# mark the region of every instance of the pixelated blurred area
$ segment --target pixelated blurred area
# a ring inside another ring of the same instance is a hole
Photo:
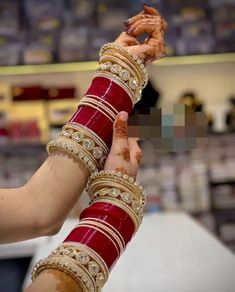
[[[197,98],[195,93],[191,92],[186,92],[181,95],[177,104],[169,105],[162,108],[157,108],[160,98],[160,93],[152,84],[150,80],[144,90],[143,89],[142,99],[135,105],[128,122],[128,133],[130,137],[139,137],[140,140],[150,140],[153,144],[156,150],[173,151],[181,151],[204,147],[207,142],[207,134],[213,129],[213,123],[208,116],[203,110],[203,103]]]

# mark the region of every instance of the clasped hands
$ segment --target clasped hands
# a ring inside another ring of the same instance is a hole
[[[150,63],[165,56],[166,50],[165,48],[164,35],[167,30],[167,24],[166,22],[157,10],[144,4],[144,10],[124,23],[126,27],[126,31],[122,33],[116,40],[115,43],[125,48],[129,53],[138,57],[143,60],[145,64]],[[149,34],[142,44],[138,41],[138,37],[145,33]]]

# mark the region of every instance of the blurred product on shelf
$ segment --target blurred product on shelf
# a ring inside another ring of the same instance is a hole
[[[0,34],[10,35],[14,35],[18,32],[19,28],[19,5],[17,1],[1,1],[0,4]]]
[[[61,126],[65,124],[70,118],[76,110],[78,105],[78,100],[54,100],[56,101],[51,101],[48,103],[48,107],[49,123],[52,126]]]
[[[9,116],[7,126],[8,133],[10,138],[12,142],[19,143],[45,143],[49,140],[48,133],[48,128],[49,126],[47,120],[47,112],[45,104],[41,101],[29,101],[25,102],[14,102],[12,106],[10,107],[9,112]]]
[[[16,65],[20,64],[21,60],[21,54],[23,45],[20,36],[10,35],[4,35],[0,33],[0,66],[9,66]]]
[[[62,22],[64,7],[64,1],[62,0],[25,0],[24,3],[26,16],[29,23],[30,28],[34,30],[46,30],[50,31],[51,30],[57,29],[62,26]]]
[[[76,92],[75,87],[67,87],[69,86],[64,87],[60,87],[56,86],[52,87],[44,87],[40,85],[34,85],[26,86],[14,85],[12,88],[12,97],[13,101],[18,101],[39,100],[55,100],[68,99],[72,99],[76,98]]]
[[[69,12],[70,13],[72,14],[72,20],[75,25],[85,25],[86,27],[89,25],[95,25],[96,23],[96,15],[97,1],[95,0],[71,0],[65,2],[69,2],[70,7]]]
[[[55,56],[56,38],[56,34],[51,32],[45,32],[33,31],[27,35],[27,39],[24,45],[23,51],[22,54],[23,63],[26,64],[44,64],[51,63],[55,61]]]
[[[22,86],[18,86],[16,85],[12,87],[12,100],[15,101],[20,101],[37,100],[41,100],[43,96],[42,86],[38,85]]]
[[[227,127],[227,131],[231,132],[235,131],[235,96],[231,96],[229,100],[230,104],[230,108],[226,115],[225,120],[225,122]]]
[[[68,27],[70,28],[65,28],[61,30],[60,35],[59,46],[59,50],[58,54],[59,56],[59,60],[62,62],[84,61],[88,59],[88,53],[87,48],[89,47],[88,44],[88,31],[87,27],[78,27],[80,28],[72,27]]]

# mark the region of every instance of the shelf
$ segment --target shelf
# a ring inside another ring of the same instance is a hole
[[[164,66],[183,65],[188,65],[207,64],[215,64],[220,63],[235,62],[235,53],[226,53],[222,54],[218,54],[198,55],[186,56],[168,57],[154,63],[155,65],[160,66]]]
[[[98,63],[94,61],[90,61],[88,62],[67,63],[57,64],[33,65],[9,66],[4,66],[0,67],[0,76],[19,75],[39,74],[56,73],[65,73],[80,72],[93,71],[98,67]],[[154,63],[154,65],[161,66],[189,65],[204,64],[220,63],[231,62],[235,62],[235,53],[228,53],[224,54],[199,55],[192,56],[188,56],[168,57]]]
[[[33,153],[34,154],[40,152],[46,152],[45,147],[45,145],[40,143],[34,142],[31,143],[14,143],[16,144],[12,143],[0,144],[0,154],[11,154],[16,155],[25,154],[29,155]]]

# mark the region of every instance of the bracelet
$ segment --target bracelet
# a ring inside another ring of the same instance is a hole
[[[81,105],[85,102],[89,104],[94,105],[97,109],[98,110],[104,114],[105,113],[110,116],[113,120],[114,121],[116,117],[117,114],[116,114],[104,104],[103,104],[96,100],[90,97],[85,97],[83,98],[82,98],[80,103]]]
[[[63,139],[63,137],[59,137],[49,142],[46,147],[47,151],[49,155],[54,152],[59,150],[60,151],[67,153],[67,154],[83,164],[86,169],[91,173],[98,171],[98,168],[96,163],[92,158],[92,156],[87,153],[84,149],[73,141]]]
[[[100,57],[105,54],[106,51],[111,49],[112,50],[119,52],[119,53],[127,58],[135,67],[136,68],[142,72],[142,74],[144,81],[143,86],[146,86],[148,78],[147,72],[142,60],[139,58],[135,56],[130,54],[125,48],[114,43],[107,43],[101,48],[100,53]]]
[[[116,205],[126,211],[133,221],[137,230],[142,221],[144,208],[146,201],[146,196],[142,186],[131,177],[127,175],[120,172],[110,171],[101,171],[92,174],[88,180],[86,190],[90,198],[90,204],[97,202],[105,202]]]
[[[49,257],[38,262],[33,269],[31,278],[33,282],[37,277],[38,277],[40,273],[47,269],[53,269],[61,271],[65,273],[69,276],[73,278],[78,284],[80,284],[85,292],[95,292],[95,284],[92,279],[86,271],[81,267],[77,265],[77,263],[67,256],[62,256],[58,257]]]
[[[92,218],[90,219],[86,218],[82,220],[81,220],[77,226],[74,228],[78,228],[80,226],[86,225],[94,226],[99,228],[105,232],[115,240],[118,245],[119,249],[119,254],[122,254],[125,249],[125,244],[124,240],[118,231],[111,226],[112,225],[108,226],[103,223],[105,222],[100,221],[98,222]]]
[[[87,127],[81,124],[76,123],[72,122],[69,122],[64,125],[63,129],[67,130],[68,129],[72,129],[76,131],[80,131],[85,135],[89,137],[90,139],[94,140],[94,141],[99,147],[103,149],[105,155],[108,155],[109,151],[109,150],[107,146],[104,142],[97,134]]]
[[[99,71],[103,72],[102,71],[106,72],[106,74],[108,74],[112,73],[112,76],[116,76],[117,79],[127,87],[128,87],[134,97],[133,103],[136,103],[141,97],[142,91],[142,87],[140,87],[139,81],[133,76],[131,74],[127,69],[122,69],[124,68],[117,64],[113,64],[110,62],[105,62],[107,63],[100,64],[100,65],[97,70],[99,73]],[[97,74],[98,77],[101,74]]]
[[[60,270],[64,272],[74,278],[78,283],[83,285],[84,291],[94,292],[99,291],[103,286],[107,280],[108,276],[108,272],[107,268],[99,256],[90,249],[80,244],[75,245],[68,243],[65,244],[63,243],[45,259],[38,262],[33,269],[32,274],[32,280],[34,280],[43,270],[51,268]]]
[[[97,101],[99,101],[99,102],[102,106],[103,104],[111,110],[112,110],[115,115],[117,115],[119,113],[117,109],[113,107],[113,105],[106,100],[96,95],[89,94],[85,96],[87,98],[91,98]]]
[[[104,52],[106,53],[102,56],[99,61],[101,65],[108,63],[120,65],[122,69],[119,74],[119,76],[123,81],[127,81],[129,80],[131,76],[135,79],[139,81],[139,85],[140,84],[138,89],[142,91],[142,90],[146,85],[142,75],[142,71],[136,70],[136,67],[126,58],[118,52],[113,50],[108,50]],[[105,71],[106,70],[107,70],[105,67],[108,67],[104,65]],[[114,73],[115,71],[115,66],[114,68]]]
[[[104,236],[111,242],[115,249],[118,257],[120,257],[120,256],[122,252],[122,251],[118,245],[112,237],[103,230],[101,229],[97,226],[91,224],[87,224],[83,223],[81,224],[79,224],[76,229],[79,229],[85,227],[90,229],[94,229],[95,230]]]
[[[131,68],[131,71],[136,73],[132,74],[138,76],[140,83],[141,85],[142,83],[142,87],[145,87],[145,81],[143,78],[143,73],[141,69],[140,71],[138,67],[137,69],[134,63],[132,62],[127,58],[121,54],[117,51],[112,49],[105,51],[105,55],[104,55],[99,59],[101,60],[105,60],[105,57],[110,58],[111,56],[112,60],[114,58],[116,59],[116,63],[122,62],[123,63],[125,68]]]
[[[97,170],[103,168],[105,162],[108,154],[108,149],[104,142],[96,135],[91,131],[87,130],[84,126],[76,124],[71,123],[67,123],[63,128],[58,138],[51,141],[47,144],[47,150],[49,154],[57,150],[65,152],[81,162],[88,170],[90,174]]]
[[[117,234],[117,235],[121,241],[122,243],[122,245],[125,249],[126,245],[125,242],[122,236],[117,229],[112,226],[112,225],[105,221],[98,218],[87,217],[79,221],[82,222],[87,220],[100,223],[105,226],[107,227]],[[76,225],[75,229],[77,227]]]

